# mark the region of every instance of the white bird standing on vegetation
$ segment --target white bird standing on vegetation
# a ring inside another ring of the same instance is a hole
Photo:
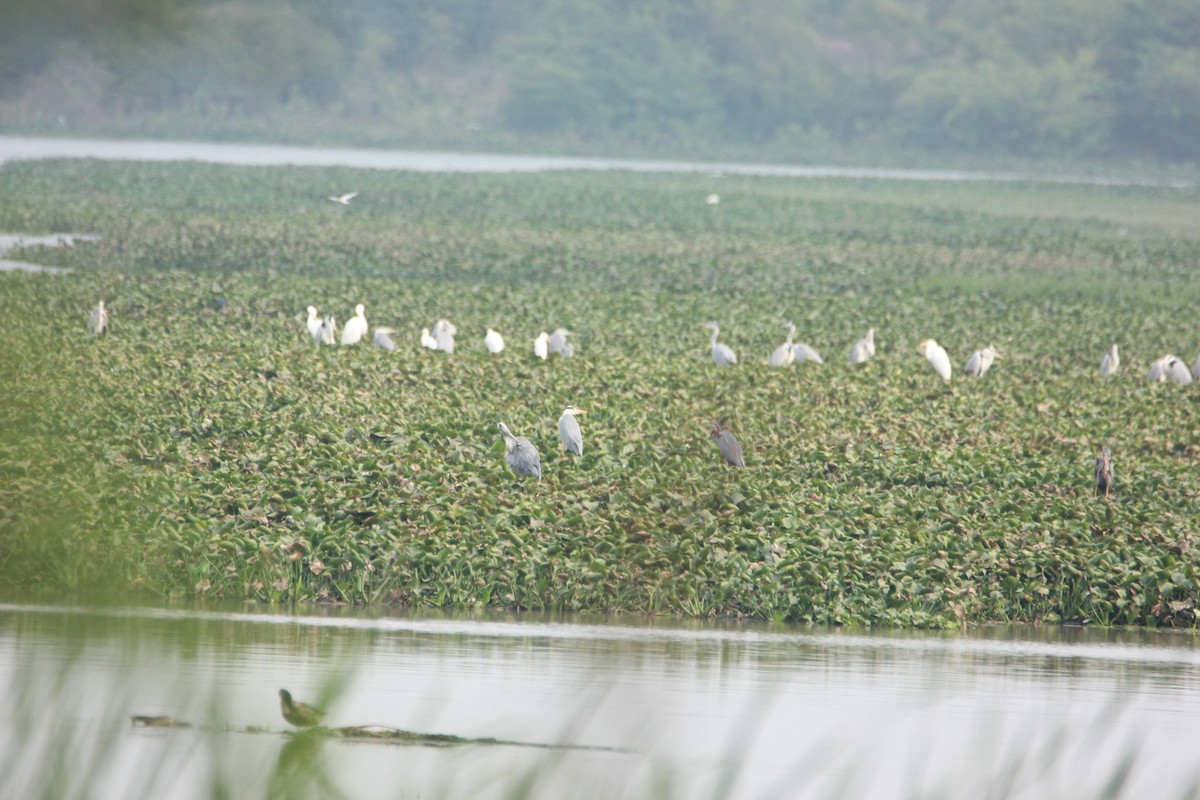
[[[706,203],[710,205],[718,205],[720,202],[720,198],[719,194],[715,193],[710,193],[706,198]]]
[[[1120,364],[1120,360],[1118,351],[1118,347],[1115,343],[1110,350],[1103,356],[1100,366],[1100,373],[1103,379],[1117,372]]]
[[[949,358],[945,350],[934,339],[926,339],[919,344],[918,349],[923,355],[943,380],[949,382],[951,378],[952,370]]]
[[[1168,354],[1154,362],[1148,374],[1148,379],[1154,382],[1165,382],[1168,378],[1180,386],[1191,384],[1194,379],[1185,364],[1178,358],[1172,354]]]
[[[351,200],[359,194],[358,190],[347,194],[330,196],[328,199],[336,203],[344,205],[349,205]]]
[[[95,308],[89,314],[87,326],[90,335],[94,336],[101,335],[107,332],[108,328],[108,314],[106,310],[104,301],[102,299]]]
[[[455,326],[446,319],[441,319],[435,325],[433,331],[433,336],[436,342],[438,349],[448,353],[453,354],[455,345],[454,340],[457,330]]]
[[[519,475],[534,475],[540,481],[542,476],[540,464],[540,455],[535,447],[527,438],[514,436],[503,422],[498,423],[505,443],[505,460],[512,471]]]
[[[505,343],[503,337],[495,329],[488,328],[484,342],[487,349],[493,355],[501,353],[505,348]]]
[[[584,409],[578,409],[573,406],[567,406],[558,420],[558,428],[561,441],[568,451],[582,457],[583,453],[582,432],[575,416],[587,413]]]
[[[428,328],[423,328],[421,332],[420,341],[422,346],[428,349],[437,350],[438,346],[437,340],[431,335]]]
[[[321,324],[314,333],[314,339],[317,344],[334,345],[337,343],[337,335],[336,320],[333,314],[325,317]]]
[[[971,377],[981,377],[988,371],[994,360],[1001,357],[994,347],[988,347],[974,352],[968,361],[964,370],[967,375]]]
[[[535,356],[543,360],[548,359],[548,334],[543,331],[533,340],[533,345]]]
[[[341,339],[341,345],[353,345],[359,343],[368,332],[368,324],[365,314],[365,306],[361,303],[356,305],[355,310],[355,315],[346,322],[343,328]]]
[[[570,331],[564,328],[559,328],[549,335],[547,343],[547,348],[550,353],[556,353],[563,357],[572,357],[574,354],[574,347],[567,340],[567,336],[572,335]]]
[[[874,356],[876,350],[874,342],[874,327],[868,329],[868,331],[865,337],[854,344],[851,348],[849,354],[849,359],[850,363],[864,363]]]
[[[707,327],[713,332],[710,341],[712,358],[717,365],[723,367],[730,366],[737,363],[737,357],[733,350],[725,344],[718,343],[719,327],[717,323],[711,321],[702,323],[702,327]]]
[[[787,322],[782,326],[788,330],[788,332],[785,342],[779,346],[773,351],[768,360],[768,365],[775,367],[785,367],[791,365],[795,358],[795,353],[793,349],[793,338],[796,327],[793,322]]]
[[[396,346],[391,336],[396,331],[392,328],[380,327],[375,329],[373,339],[374,345],[388,351],[394,351]]]
[[[317,330],[321,326],[322,321],[318,314],[317,310],[315,306],[309,305],[307,309],[308,316],[306,325],[309,332],[315,339]]]

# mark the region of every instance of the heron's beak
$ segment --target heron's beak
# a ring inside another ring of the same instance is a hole
[[[586,410],[582,409],[576,408],[576,414],[580,414],[580,415],[589,413]]]

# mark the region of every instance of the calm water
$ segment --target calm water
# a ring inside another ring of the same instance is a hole
[[[331,608],[296,614],[143,610],[88,611],[0,604],[0,797],[31,797],[55,777],[47,796],[71,796],[72,780],[91,798],[208,797],[222,784],[232,797],[263,797],[278,789],[287,755],[311,743],[286,735],[276,696],[280,686],[312,701],[330,684],[341,688],[329,702],[328,726],[380,724],[412,731],[597,748],[563,749],[477,744],[443,747],[320,740],[305,757],[326,782],[313,796],[341,792],[351,798],[507,797],[527,786],[535,797],[890,797],[929,796],[1087,797],[1097,795],[1125,758],[1135,758],[1122,797],[1181,797],[1200,777],[1193,736],[1200,727],[1200,655],[1193,636],[1069,629],[988,629],[967,634],[869,632],[756,625],[492,617],[384,616]],[[161,714],[216,727],[190,730],[133,728],[128,716]],[[280,796],[305,796],[293,787]]]
[[[191,142],[71,139],[0,136],[0,166],[6,161],[54,158],[95,158],[107,160],[168,161],[199,161],[222,164],[268,166],[276,165],[335,166],[427,172],[529,172],[553,170],[618,170],[642,172],[720,174],[810,178],[836,178],[926,181],[1014,181],[1040,183],[1068,183],[1113,186],[1156,186],[1186,188],[1195,185],[1187,181],[1117,178],[1044,173],[1032,174],[955,170],[859,168],[812,165],[783,165],[584,158],[352,148],[312,147]]]

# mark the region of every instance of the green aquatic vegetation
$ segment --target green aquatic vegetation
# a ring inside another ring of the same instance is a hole
[[[635,174],[433,175],[318,169],[49,162],[0,168],[0,228],[97,232],[101,241],[72,248],[31,248],[12,257],[75,268],[71,275],[0,275],[0,310],[15,324],[0,361],[7,378],[0,443],[0,570],[12,591],[90,592],[102,587],[175,597],[756,616],[781,620],[935,626],[1018,620],[1195,626],[1198,582],[1191,542],[1200,513],[1198,396],[1194,388],[1147,384],[1148,363],[1168,351],[1195,358],[1197,232],[1179,221],[1198,205],[1194,191],[1061,186],[900,184]],[[315,347],[303,324],[307,304],[344,320],[361,301],[372,325],[396,328],[397,350]],[[505,467],[498,420],[541,450],[544,481],[521,480]],[[827,362],[774,370],[763,365],[788,319]],[[562,450],[555,423],[565,405],[585,406],[583,459]],[[535,360],[532,337],[562,325],[575,332],[576,357]],[[728,470],[707,434],[724,417],[745,449],[746,470]],[[421,349],[416,334],[446,316],[460,329],[455,355]],[[1109,443],[1118,469],[1112,498],[1091,498],[1092,459]],[[957,375],[946,388],[915,349],[929,335],[947,347]],[[723,371],[709,357],[703,320],[716,319],[740,363]],[[970,352],[990,343],[1004,356],[981,381],[959,377]],[[112,313],[112,335],[94,341],[83,334],[86,312],[102,297]],[[847,364],[846,351],[872,325],[879,352],[865,365]],[[1098,359],[1114,341],[1122,346],[1122,374],[1101,382]],[[504,333],[509,349],[493,358],[481,344],[488,326]],[[324,199],[344,185],[362,190],[349,208]],[[1164,210],[1153,224],[1135,204]],[[722,204],[703,203],[716,180]]]

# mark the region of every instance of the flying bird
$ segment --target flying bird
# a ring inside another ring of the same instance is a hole
[[[95,336],[105,334],[108,329],[108,314],[106,310],[104,301],[102,299],[95,308],[89,314],[87,326],[90,335]]]
[[[325,317],[313,334],[315,342],[319,345],[323,344],[328,345],[335,345],[337,342],[337,329],[335,316],[331,315]]]
[[[1114,344],[1110,350],[1103,356],[1100,366],[1100,373],[1102,378],[1106,378],[1116,373],[1120,364],[1120,360],[1118,350],[1118,345]]]
[[[373,341],[374,345],[388,351],[394,351],[396,348],[395,342],[390,336],[396,332],[393,328],[379,327],[374,330]]]
[[[726,421],[723,419],[713,425],[710,434],[712,439],[728,464],[737,468],[745,468],[745,463],[742,448],[730,430],[723,427]]]
[[[437,340],[431,335],[428,328],[423,328],[421,332],[420,341],[423,347],[433,350],[438,350],[438,345]]]
[[[943,380],[949,382],[951,378],[952,368],[949,358],[945,350],[934,339],[926,339],[919,344],[918,349],[923,355]]]
[[[819,364],[824,364],[823,359],[816,350],[804,343],[798,342],[792,346],[794,357],[797,362],[812,361]]]
[[[355,310],[355,315],[346,322],[343,328],[341,339],[341,345],[351,345],[359,343],[368,331],[368,324],[365,314],[365,306],[361,303],[356,305]]]
[[[344,205],[349,205],[351,200],[359,194],[358,190],[347,194],[330,196],[328,199],[336,203]]]
[[[1148,379],[1154,382],[1165,382],[1168,378],[1180,386],[1191,384],[1194,379],[1185,364],[1174,355],[1168,354],[1154,362],[1148,374]]]
[[[868,331],[865,337],[854,344],[851,348],[849,354],[849,361],[852,363],[864,363],[874,356],[876,350],[874,342],[874,329],[872,326]]]
[[[1095,481],[1094,496],[1108,496],[1113,482],[1114,472],[1111,450],[1109,446],[1105,446],[1096,459],[1094,475]]]
[[[782,326],[788,330],[788,332],[785,342],[779,346],[773,351],[768,360],[768,365],[775,367],[783,367],[791,365],[795,358],[795,353],[793,349],[793,338],[796,328],[793,322],[787,322]]]
[[[280,688],[279,692],[281,712],[286,722],[298,728],[307,728],[319,725],[327,713],[304,703],[294,700],[288,690]]]
[[[576,416],[587,413],[584,409],[578,409],[573,406],[567,406],[558,420],[558,428],[561,440],[566,449],[570,452],[580,456],[584,455],[581,431]]]
[[[505,460],[512,471],[519,475],[535,475],[540,482],[542,476],[540,462],[540,456],[536,448],[527,438],[514,436],[502,421],[498,425],[503,437],[505,445]]]
[[[455,326],[446,319],[441,319],[435,325],[433,331],[433,336],[437,345],[437,349],[453,354],[455,345],[454,340],[457,330]]]
[[[495,330],[488,327],[484,342],[487,349],[493,355],[501,353],[505,348],[505,343],[503,337]]]
[[[543,331],[533,340],[533,344],[535,356],[543,360],[547,359],[548,355],[548,334]]]
[[[710,321],[702,323],[702,327],[707,327],[713,332],[710,340],[712,357],[715,363],[719,366],[725,367],[733,365],[737,362],[737,357],[733,350],[725,344],[718,343],[719,327],[715,322]]]
[[[994,347],[989,346],[972,354],[965,367],[965,373],[971,377],[981,377],[988,371],[994,360],[1001,357]]]

